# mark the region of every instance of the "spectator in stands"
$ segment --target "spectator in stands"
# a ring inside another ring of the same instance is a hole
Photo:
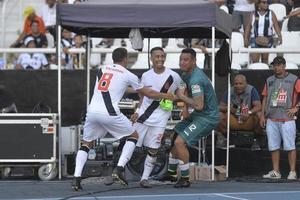
[[[232,16],[233,24],[233,30],[239,32],[239,31],[241,28],[241,26],[243,26],[243,30],[244,32],[247,25],[251,20],[251,16],[252,14],[255,10],[255,0],[235,0],[235,3],[233,12]]]
[[[17,69],[41,69],[49,67],[47,66],[49,65],[45,55],[42,53],[21,53],[17,61],[16,68]],[[32,37],[26,37],[25,41],[24,39],[24,44],[26,48],[36,48],[36,44],[34,38]]]
[[[42,6],[41,10],[40,11],[40,16],[43,20],[45,24],[47,32],[48,31],[53,37],[55,42],[56,40],[56,0],[46,0],[45,2],[46,4]]]
[[[73,62],[71,54],[69,54],[69,48],[71,48],[73,44],[72,33],[66,29],[62,29],[62,38],[61,43],[63,50],[61,60],[62,67],[63,65],[65,69],[73,69]]]
[[[36,47],[39,48],[47,48],[48,45],[48,41],[46,36],[40,32],[39,28],[38,21],[33,20],[31,26],[32,30],[32,34],[25,36],[28,37],[33,37],[36,43]]]
[[[26,37],[24,36],[28,35],[32,34],[32,23],[33,21],[37,21],[38,23],[39,29],[42,34],[44,34],[46,33],[46,29],[44,24],[43,19],[36,15],[34,8],[30,6],[26,7],[23,14],[25,18],[24,27],[24,28],[22,32],[19,36],[17,40],[10,46],[13,47],[20,47],[22,43],[22,40]]]
[[[210,39],[195,39],[195,38],[191,40],[191,47],[193,48],[197,48],[201,50],[205,55],[204,66],[205,69],[211,69],[211,53],[208,53],[207,48],[212,48],[212,40]],[[215,48],[220,48],[222,46],[223,40],[221,39],[216,39],[215,42]]]
[[[285,17],[289,18],[288,23],[288,31],[300,31],[300,0],[294,0],[293,3],[293,10]]]
[[[75,69],[83,68],[82,67],[84,64],[85,66],[86,58],[85,54],[81,54],[76,53],[72,54],[73,64]],[[82,35],[75,35],[74,38],[74,48],[85,48],[86,43],[83,40]],[[80,55],[81,57],[81,64],[80,61]]]
[[[269,10],[267,0],[258,0],[256,12],[252,14],[251,19],[248,24],[245,30],[244,39],[245,48],[249,46],[249,37],[250,39],[250,46],[253,48],[271,48],[274,43],[273,37],[274,33],[273,28],[277,34],[278,38],[278,43],[281,44],[282,40],[281,31],[276,17],[273,11]],[[261,62],[268,64],[268,59],[269,53],[264,53],[260,54],[258,53],[254,53],[250,55],[253,63],[259,62],[261,56]]]
[[[283,149],[288,152],[288,158],[290,167],[290,171],[287,179],[292,180],[297,180],[296,169],[296,149],[295,145],[296,135],[296,126],[294,116],[296,110],[297,112],[297,105],[298,95],[300,92],[300,82],[296,76],[285,71],[286,62],[283,57],[278,56],[274,58],[272,63],[274,70],[274,75],[270,76],[266,81],[262,95],[263,95],[262,110],[263,112],[260,119],[260,126],[265,127],[266,125],[266,130],[268,141],[268,147],[272,158],[273,170],[263,176],[263,178],[274,179],[280,179],[281,177],[279,165],[280,159],[280,152],[281,142],[283,139]]]
[[[259,95],[257,89],[251,85],[247,83],[246,77],[240,74],[234,77],[234,84],[231,89],[230,100],[230,130],[245,131],[254,131],[254,138],[251,150],[260,150],[260,147],[257,138],[262,134],[262,130],[259,126],[259,116],[261,109],[261,104]],[[227,144],[223,135],[227,132],[227,112],[228,92],[225,92],[219,106],[220,112],[220,117],[221,119],[217,129],[223,134],[217,134],[217,146],[223,147]]]

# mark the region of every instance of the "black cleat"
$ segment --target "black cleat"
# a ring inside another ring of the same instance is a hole
[[[144,179],[140,181],[140,186],[144,188],[152,188],[152,186],[149,182],[148,180]]]
[[[72,185],[72,189],[75,191],[79,191],[83,189],[81,185],[81,177],[75,177]]]
[[[128,186],[128,182],[126,180],[124,176],[124,171],[125,171],[124,167],[118,166],[113,170],[112,176],[113,180],[118,183],[124,186]]]
[[[165,174],[161,177],[160,176],[159,181],[166,182],[164,181],[176,182],[177,180],[177,175],[171,175],[167,173]]]
[[[189,178],[180,178],[176,183],[174,186],[176,188],[185,188],[190,187],[191,183],[190,184]]]

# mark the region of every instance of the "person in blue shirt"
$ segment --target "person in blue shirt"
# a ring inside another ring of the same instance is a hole
[[[231,89],[230,108],[230,130],[249,131],[254,131],[254,138],[251,150],[260,150],[259,144],[257,141],[257,136],[261,135],[262,131],[259,125],[259,115],[261,111],[261,104],[260,97],[256,88],[249,84],[248,84],[245,76],[241,74],[235,75],[233,86]],[[217,147],[225,146],[226,142],[222,134],[226,134],[227,130],[227,116],[228,94],[226,91],[220,103],[220,116],[221,120],[217,130],[222,133],[221,134],[217,133]]]

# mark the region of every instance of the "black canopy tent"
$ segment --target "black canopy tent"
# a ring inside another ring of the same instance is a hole
[[[222,39],[231,38],[231,16],[218,8],[215,4],[199,0],[162,0],[158,1],[154,0],[91,0],[78,4],[57,4],[57,19],[58,41],[57,46],[58,58],[60,58],[61,40],[61,27],[65,28],[77,34],[86,35],[89,37],[126,38],[132,28],[139,28],[144,38],[212,38],[212,80],[213,86],[215,81],[215,64],[214,60],[215,56],[215,38]],[[87,70],[87,91],[90,91],[89,87],[90,77],[89,70]],[[87,54],[87,59],[89,64],[90,46],[88,41]],[[229,151],[227,147],[227,176],[228,172]],[[212,151],[212,165],[214,168],[214,150]],[[58,59],[58,70],[61,71],[61,66],[60,59]],[[214,133],[212,135],[213,148],[214,149]],[[61,116],[60,101],[59,103],[59,116]],[[87,103],[89,102],[89,92],[87,92]],[[214,170],[212,170],[212,177],[214,181]],[[229,140],[229,133],[227,137]]]

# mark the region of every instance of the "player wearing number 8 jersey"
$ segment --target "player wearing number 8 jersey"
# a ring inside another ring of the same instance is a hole
[[[77,153],[76,160],[76,164],[74,176],[75,178],[73,185],[72,184],[73,189],[77,191],[82,189],[80,182],[81,182],[81,176],[84,165],[87,160],[89,150],[93,147],[93,141],[99,138],[103,138],[106,134],[108,132],[118,139],[127,136],[129,136],[123,148],[120,160],[129,160],[135,147],[138,138],[138,134],[134,129],[131,122],[119,110],[118,105],[128,86],[130,86],[141,94],[151,98],[166,99],[173,99],[173,94],[169,93],[161,93],[144,87],[139,81],[137,76],[130,72],[125,68],[128,63],[127,50],[123,48],[118,48],[114,50],[112,55],[114,64],[110,66],[102,66],[97,73],[97,77],[93,96],[87,112],[82,141],[82,145]],[[122,183],[126,184],[125,180],[120,172],[115,178]]]

